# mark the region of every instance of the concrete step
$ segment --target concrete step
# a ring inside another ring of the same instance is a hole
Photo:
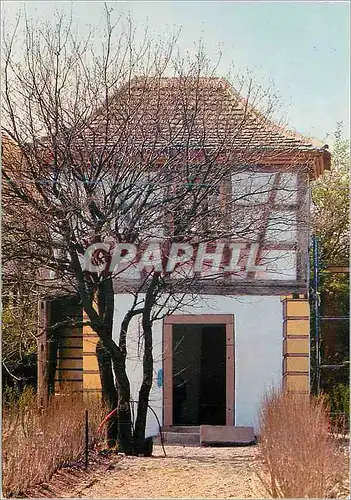
[[[185,445],[189,446],[191,445],[196,446],[200,446],[200,433],[182,432],[170,432],[166,431],[168,432],[163,432],[164,444],[171,445]],[[161,442],[160,435],[154,438],[154,444],[160,444]]]
[[[254,428],[250,426],[222,426],[202,425],[200,429],[200,442],[202,446],[248,446],[256,443],[256,437],[254,433]]]
[[[200,426],[175,426],[163,427],[162,432],[164,440],[164,444],[169,445],[204,446],[248,446],[256,443],[256,438],[253,427],[237,426],[221,426],[204,425]],[[161,444],[160,435],[154,437],[154,444]]]
[[[188,425],[190,426],[165,426],[162,428],[163,432],[170,432],[189,433],[200,433],[200,426],[194,426]]]

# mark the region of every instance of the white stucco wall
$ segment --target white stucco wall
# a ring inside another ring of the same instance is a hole
[[[260,403],[265,391],[274,386],[280,386],[282,379],[282,304],[279,296],[225,296],[206,295],[198,297],[191,305],[185,306],[175,314],[233,314],[235,327],[235,425],[252,425],[258,429]],[[140,358],[138,351],[141,329],[139,320],[135,318],[131,321],[128,337],[128,357],[127,368],[131,383],[132,396],[136,401],[142,376],[142,368],[141,364],[142,352]],[[157,386],[157,374],[162,368],[162,345],[163,321],[154,322],[153,332],[154,336],[154,381],[150,397],[150,404],[156,413],[162,426],[162,387]],[[114,339],[118,340],[120,325],[123,317],[132,303],[132,296],[125,294],[115,294]],[[157,420],[149,410],[147,426],[147,436],[158,434],[158,427]]]

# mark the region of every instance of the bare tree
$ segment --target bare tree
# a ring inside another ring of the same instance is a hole
[[[302,175],[308,175],[309,162],[305,158],[304,142],[270,122],[275,102],[268,93],[241,79],[236,92],[226,80],[215,77],[216,67],[208,61],[201,46],[193,57],[183,58],[176,54],[177,35],[155,44],[146,32],[142,42],[137,42],[131,21],[119,20],[114,24],[106,6],[103,47],[97,52],[93,36],[82,40],[76,35],[72,21],[59,14],[55,23],[37,27],[24,18],[24,50],[19,54],[14,49],[21,25],[20,21],[11,35],[5,32],[4,55],[3,115],[5,131],[18,149],[18,169],[10,165],[3,169],[5,218],[15,243],[21,238],[25,244],[17,246],[17,255],[12,254],[12,244],[6,251],[9,260],[26,259],[26,264],[40,270],[35,280],[43,289],[78,295],[90,325],[100,339],[97,351],[104,397],[112,409],[117,408],[119,444],[127,454],[141,453],[144,447],[146,415],[152,380],[152,325],[154,321],[178,308],[185,300],[185,293],[198,293],[209,280],[217,287],[224,286],[223,277],[241,272],[225,270],[221,263],[207,276],[191,272],[184,266],[173,267],[177,256],[171,253],[172,243],[186,243],[195,246],[194,260],[210,245],[239,240],[243,245],[256,242],[262,245],[268,231],[288,232],[298,224],[306,226],[306,219],[291,217],[289,213],[268,217],[278,195],[288,204],[305,206],[305,199],[296,200],[297,187],[289,183],[289,169],[267,174],[261,164],[283,165],[286,157],[294,152],[294,168],[301,168]],[[130,405],[130,386],[126,369],[128,325],[135,315],[141,315],[143,331],[143,376],[133,437]],[[114,251],[123,244],[135,244],[142,253],[152,241],[160,247],[162,267],[150,264],[146,257],[111,267]],[[113,338],[114,294],[123,290],[134,295],[134,304],[123,320],[118,341]],[[101,271],[90,272],[85,266],[87,251],[94,244],[101,248],[91,255]],[[177,271],[177,280],[172,279],[168,268]],[[10,211],[16,206],[16,218]]]

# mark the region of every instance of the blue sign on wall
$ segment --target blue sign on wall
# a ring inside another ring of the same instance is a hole
[[[163,369],[159,369],[159,370],[157,374],[157,385],[160,389],[163,385]]]

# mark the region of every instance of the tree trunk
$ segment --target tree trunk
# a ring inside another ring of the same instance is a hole
[[[150,323],[143,328],[144,338],[143,372],[143,380],[139,392],[137,414],[135,425],[135,436],[134,434],[136,453],[139,454],[144,454],[145,446],[145,435],[146,423],[149,400],[149,396],[152,385],[153,375],[153,365],[152,342],[152,328]]]
[[[146,445],[145,440],[145,433],[148,407],[149,403],[149,397],[152,385],[153,377],[153,347],[152,328],[151,313],[154,300],[154,294],[160,277],[155,273],[146,294],[142,320],[143,333],[144,337],[143,372],[143,380],[139,392],[137,414],[135,425],[135,432],[134,436],[136,452],[138,454],[144,454]]]
[[[107,408],[111,411],[117,407],[117,393],[112,368],[111,354],[103,346],[101,340],[99,340],[96,347],[96,355],[98,360],[103,400]],[[116,446],[118,434],[118,415],[114,414],[108,422],[107,435],[107,443],[109,448]]]
[[[98,283],[96,296],[98,308],[98,313],[94,308],[93,303],[94,295],[92,290],[89,294],[87,291],[84,274],[74,245],[70,239],[68,239],[68,245],[70,249],[71,263],[77,278],[78,290],[85,311],[90,321],[92,329],[97,333],[101,342],[101,347],[107,350],[110,356],[114,373],[116,378],[118,399],[117,404],[118,432],[118,445],[120,450],[129,455],[135,454],[134,453],[131,412],[130,407],[130,386],[126,371],[126,355],[120,348],[112,338],[114,307],[114,295],[112,279],[111,275],[105,276],[103,280]],[[110,386],[111,389],[111,378],[109,374]],[[70,233],[67,231],[67,239]]]
[[[103,338],[103,345],[108,351],[110,355],[109,363],[113,362],[108,375],[109,379],[108,383],[111,388],[113,383],[112,366],[116,379],[117,389],[111,390],[111,394],[117,394],[117,401],[110,401],[117,406],[116,418],[118,446],[119,450],[129,455],[134,453],[131,413],[130,406],[130,386],[126,371],[126,353],[112,340],[114,303],[114,294],[112,280],[111,276],[108,276],[99,284],[97,298],[99,313],[100,317],[103,318],[104,327]]]
[[[118,441],[119,449],[127,455],[134,455],[134,449],[130,403],[130,385],[125,366],[125,359],[123,358],[113,356],[113,366],[117,381],[118,395],[117,413],[118,417]]]

